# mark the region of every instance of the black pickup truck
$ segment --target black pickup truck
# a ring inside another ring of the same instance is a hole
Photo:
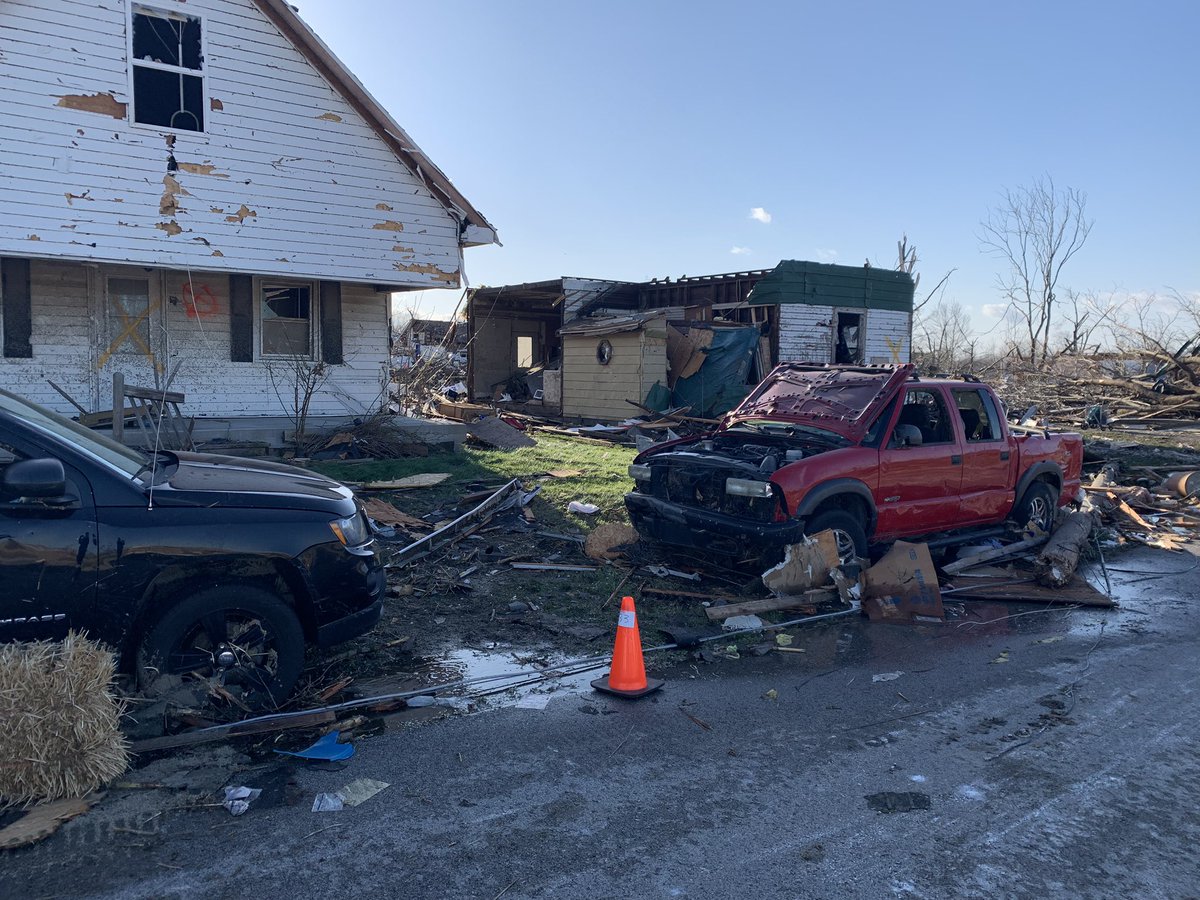
[[[325,647],[368,632],[381,617],[386,575],[364,514],[349,489],[331,480],[284,464],[197,453],[133,450],[6,391],[0,390],[0,641],[60,638],[75,629],[114,647],[125,670],[135,672],[143,685],[162,674],[215,679],[246,705],[267,709],[287,697],[301,673],[306,645]]]

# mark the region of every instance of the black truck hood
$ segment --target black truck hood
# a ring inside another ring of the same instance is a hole
[[[178,466],[168,466],[167,478],[153,487],[154,503],[164,505],[198,505],[208,507],[265,508],[310,510],[341,516],[353,515],[355,508],[353,494],[348,488],[326,477],[295,467],[273,462],[213,454],[178,452]]]

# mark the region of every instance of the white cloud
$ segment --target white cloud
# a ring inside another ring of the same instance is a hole
[[[730,253],[734,255],[746,255],[752,253],[751,248],[735,245],[730,249]]]
[[[1003,319],[1009,308],[1009,303],[990,303],[988,304],[983,304],[981,308],[982,315],[986,318],[993,319]]]
[[[815,252],[819,262],[832,263],[838,259],[839,255],[837,249],[817,248]]]
[[[772,215],[762,207],[756,207],[751,209],[749,216],[750,218],[765,224],[771,223],[772,219]]]

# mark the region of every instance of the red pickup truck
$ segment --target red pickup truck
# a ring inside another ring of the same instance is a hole
[[[1082,438],[1072,433],[1012,433],[993,390],[976,380],[919,379],[914,366],[841,366],[781,364],[710,434],[656,445],[637,456],[629,469],[636,487],[625,499],[634,526],[647,538],[736,558],[771,557],[803,535],[833,529],[843,558],[866,555],[870,544],[997,525],[1007,520],[1049,527],[1057,506],[1068,504],[1080,488]]]

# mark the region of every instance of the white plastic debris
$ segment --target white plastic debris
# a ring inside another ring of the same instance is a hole
[[[261,795],[261,789],[240,786],[224,788],[224,799],[222,805],[234,816],[242,815],[249,809],[250,803]]]
[[[337,794],[346,806],[356,807],[391,785],[388,783],[366,778],[360,778],[349,783],[339,790]]]
[[[737,631],[762,627],[764,623],[762,619],[754,615],[737,615],[726,618],[722,624],[723,629],[729,631]]]
[[[585,503],[578,501],[571,501],[568,505],[568,510],[571,512],[584,515],[594,515],[601,510],[597,505],[589,503]]]
[[[876,674],[872,676],[872,683],[886,682],[896,680],[904,674],[901,670],[900,671],[892,672]]]
[[[330,793],[322,792],[315,796],[312,808],[312,812],[324,812],[339,811],[344,808],[344,802],[342,797],[338,792]]]

